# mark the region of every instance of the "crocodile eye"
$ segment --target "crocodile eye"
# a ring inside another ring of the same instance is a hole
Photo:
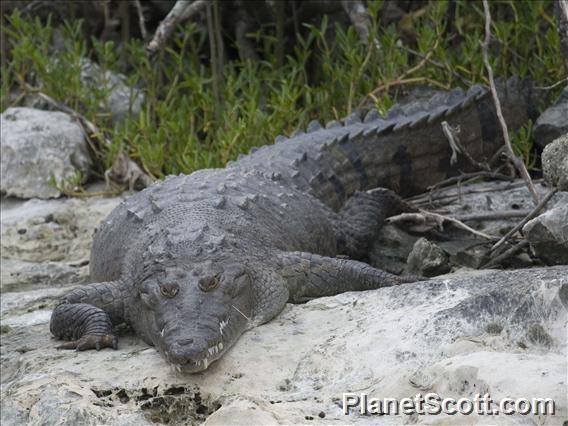
[[[205,292],[208,292],[212,290],[218,286],[220,279],[221,274],[216,274],[216,275],[200,278],[198,282],[198,285],[201,290]]]
[[[160,291],[163,296],[171,298],[173,297],[178,293],[179,289],[179,285],[176,283],[162,283],[164,284],[160,284]]]

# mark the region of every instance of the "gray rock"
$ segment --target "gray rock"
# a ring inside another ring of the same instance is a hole
[[[391,273],[400,274],[404,272],[408,256],[412,249],[418,237],[410,235],[399,227],[393,224],[385,224],[381,230],[369,254],[369,263],[373,266]]]
[[[85,177],[90,174],[91,161],[81,127],[68,115],[61,112],[43,111],[23,107],[21,108],[8,108],[0,117],[2,130],[0,139],[1,161],[1,174],[0,191],[9,196],[24,198],[49,198],[61,196],[60,192],[49,183],[52,176],[58,182],[64,179],[74,178],[79,171]]]
[[[529,221],[523,228],[523,233],[529,242],[537,257],[549,265],[564,264],[568,264],[568,203],[554,208]]]
[[[533,137],[536,144],[543,148],[553,140],[568,132],[568,85],[563,91],[559,98],[554,105],[545,110],[538,118],[533,129]]]
[[[194,424],[207,419],[209,424],[270,423],[305,424],[310,417],[317,421],[334,423],[381,424],[403,423],[405,416],[359,416],[356,411],[347,416],[342,414],[341,397],[344,392],[362,389],[371,396],[400,398],[435,392],[444,397],[460,398],[486,392],[495,398],[545,396],[554,399],[560,425],[567,414],[567,382],[563,380],[566,370],[566,321],[568,300],[568,266],[512,271],[477,271],[443,276],[429,281],[317,299],[301,305],[288,305],[280,315],[269,323],[246,332],[223,358],[204,373],[184,376],[169,368],[157,351],[128,333],[121,335],[119,349],[81,352],[55,350],[56,341],[50,339],[47,318],[30,322],[18,318],[53,307],[55,294],[44,300],[39,291],[4,294],[14,306],[2,309],[2,322],[10,323],[11,331],[2,335],[2,373],[1,401],[10,410],[2,410],[2,424],[28,423],[59,424],[67,419],[88,424],[121,424],[122,415],[128,413],[127,424],[145,423]],[[459,425],[466,422],[484,425],[486,418],[440,415],[434,424]],[[507,416],[507,422],[542,424],[542,416]]]
[[[98,89],[104,88],[108,90],[108,104],[100,106],[102,110],[108,109],[111,114],[113,122],[118,123],[122,121],[132,114],[135,116],[139,114],[145,97],[141,91],[128,85],[126,77],[124,75],[102,70],[99,65],[88,60],[84,59],[82,63],[81,74],[81,80],[86,86]]]
[[[545,148],[542,154],[542,163],[544,179],[549,185],[557,187],[561,191],[568,191],[568,133],[566,133],[562,136],[561,136],[545,147]]]
[[[511,182],[502,181],[483,182],[445,188],[431,194],[432,202],[429,193],[423,196],[419,207],[462,220],[468,225],[477,230],[499,238],[511,229],[535,207],[524,182],[519,179]],[[418,237],[415,235],[422,235],[433,241],[450,256],[450,264],[455,267],[479,268],[489,260],[487,254],[490,244],[483,244],[484,241],[468,232],[447,224],[443,227],[444,240],[437,241],[440,231],[438,224],[406,223],[386,224],[379,233],[370,250],[369,263],[378,268],[397,274],[404,272],[408,257]],[[510,259],[509,267],[531,267],[535,262],[523,252]],[[550,209],[556,206],[568,204],[568,192],[557,192],[545,207]],[[542,198],[550,189],[545,185],[538,182],[534,187]],[[508,213],[499,217],[502,212]],[[490,216],[482,218],[485,214]]]
[[[436,244],[424,238],[420,238],[415,244],[407,259],[407,273],[415,275],[430,277],[442,274],[448,272],[451,268],[448,254]]]
[[[13,259],[0,258],[1,291],[20,291],[24,289],[41,288],[47,285],[56,286],[80,283],[84,283],[88,281],[88,266],[85,264],[70,264],[63,262],[31,262]]]
[[[465,238],[463,239],[454,239],[439,243],[440,248],[446,252],[450,257],[451,264],[457,266],[464,266],[469,268],[478,269],[484,265],[488,260],[487,255],[488,247],[480,245],[480,241],[472,238]]]

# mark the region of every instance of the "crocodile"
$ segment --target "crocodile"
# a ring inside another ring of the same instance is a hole
[[[440,127],[443,120],[457,130],[461,147],[476,159],[490,158],[501,146],[498,122],[488,89],[475,85],[465,93],[459,89],[415,103],[396,106],[383,115],[372,109],[363,117],[356,112],[341,122],[333,121],[324,126],[313,120],[305,132],[277,138],[274,144],[257,149],[221,169],[203,169],[188,175],[170,176],[123,201],[102,223],[94,237],[90,262],[90,277],[93,283],[76,288],[63,297],[52,313],[50,329],[55,337],[66,340],[59,348],[82,350],[118,346],[113,326],[126,322],[147,344],[155,346],[170,365],[183,372],[201,372],[225,353],[245,330],[273,319],[288,302],[298,302],[348,291],[360,291],[411,282],[419,278],[398,276],[373,268],[363,261],[386,216],[413,209],[398,194],[414,194],[468,166],[451,160],[452,151]],[[511,128],[518,128],[535,112],[530,82],[514,79],[498,84],[503,113]]]

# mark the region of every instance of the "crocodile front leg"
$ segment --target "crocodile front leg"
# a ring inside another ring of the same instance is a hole
[[[364,260],[368,253],[371,245],[383,225],[385,219],[390,216],[404,212],[417,211],[414,207],[408,204],[392,191],[384,188],[376,188],[366,192],[357,192],[349,199],[336,217],[336,235],[339,252],[355,259]]]
[[[75,349],[79,351],[90,349],[100,350],[105,347],[117,348],[118,340],[112,331],[112,326],[124,322],[125,318],[124,311],[125,287],[123,283],[117,282],[96,283],[80,287],[67,294],[53,311],[50,324],[50,332],[58,338],[71,341],[56,347],[60,349]]]
[[[374,289],[422,280],[423,278],[414,276],[400,277],[372,267],[365,263],[348,259],[332,258],[304,252],[285,252],[280,257],[281,270],[280,274],[286,281],[290,296],[290,300],[294,302],[303,302],[314,298],[334,295],[348,291],[358,291]]]

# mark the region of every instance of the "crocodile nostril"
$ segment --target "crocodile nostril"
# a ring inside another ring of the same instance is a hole
[[[193,343],[193,339],[191,338],[187,338],[185,339],[181,339],[177,340],[177,344],[180,345],[184,346]]]

